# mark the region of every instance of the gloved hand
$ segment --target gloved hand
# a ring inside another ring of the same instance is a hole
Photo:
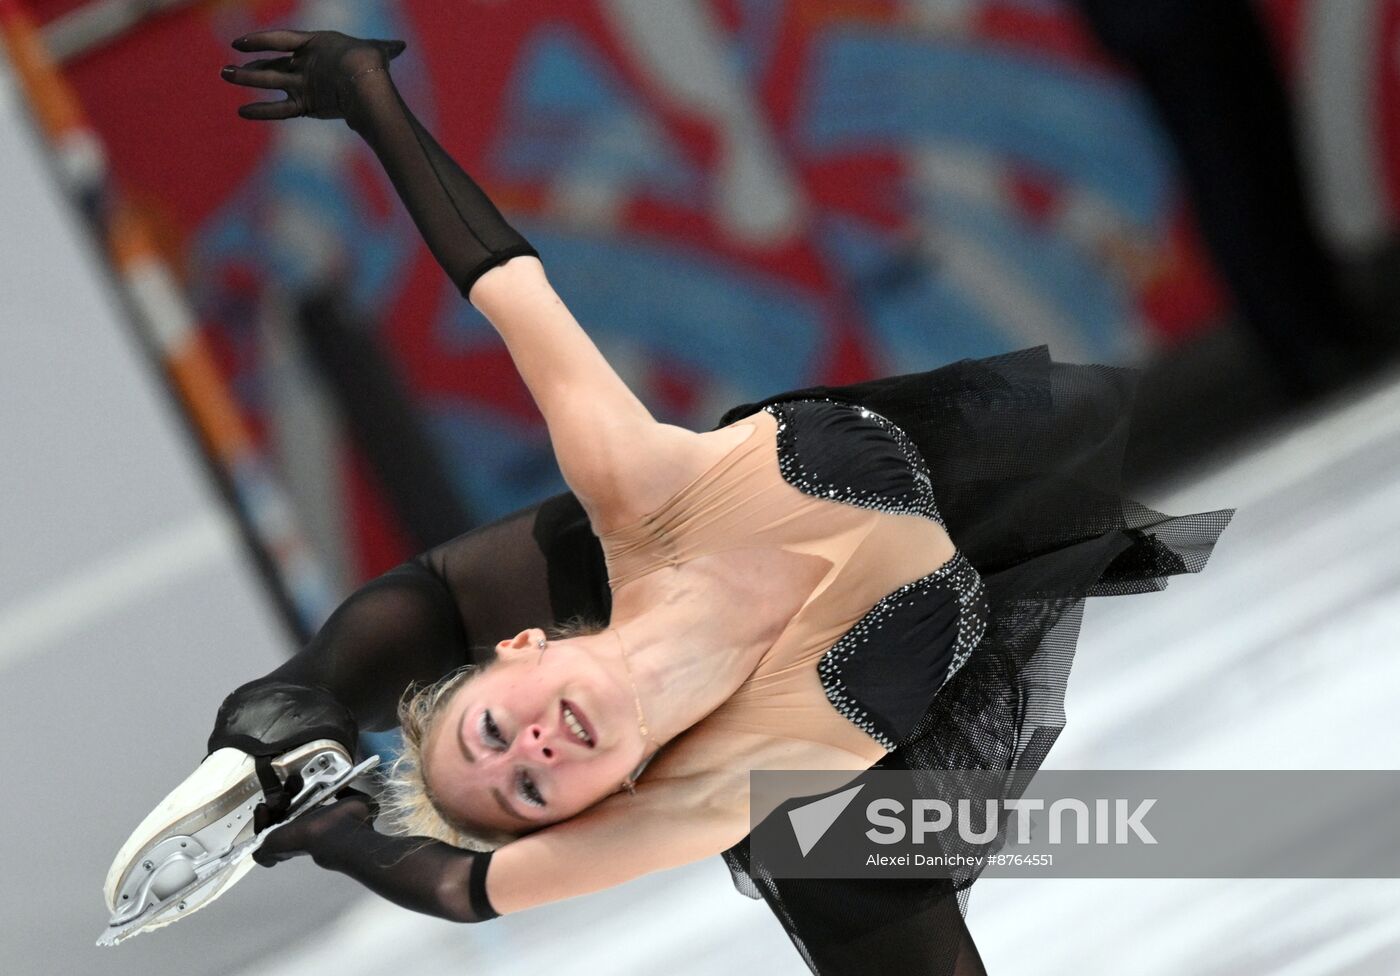
[[[378,811],[375,800],[361,792],[347,787],[328,805],[306,813],[272,831],[252,857],[265,868],[295,857],[309,854],[318,866],[346,874],[381,896],[405,908],[453,921],[477,923],[497,916],[486,895],[486,875],[492,853],[468,851],[425,837],[392,836],[376,832],[372,825]],[[255,810],[255,826],[260,832],[269,821],[260,807]]]
[[[349,858],[353,858],[357,842],[369,835],[378,836],[372,826],[379,811],[376,801],[371,796],[347,786],[337,793],[334,801],[301,815],[270,833],[252,857],[258,864],[268,867],[297,856],[310,854],[319,866],[341,871]],[[261,803],[254,811],[255,831],[260,833],[282,817]],[[289,792],[296,792],[289,782]]]
[[[276,30],[251,33],[233,42],[235,49],[248,51],[268,49],[290,52],[288,56],[254,61],[242,67],[227,66],[222,74],[230,82],[257,88],[279,88],[287,92],[287,99],[241,105],[238,113],[247,119],[283,119],[303,115],[319,118],[341,118],[372,147],[429,247],[462,295],[470,301],[474,283],[489,270],[516,257],[539,257],[534,247],[506,221],[484,192],[418,121],[403,100],[387,70],[388,62],[406,47],[401,40],[359,40],[334,31],[309,32]]]
[[[229,82],[253,88],[281,89],[288,97],[281,100],[255,102],[239,106],[240,117],[257,120],[274,120],[305,116],[321,119],[351,119],[356,104],[350,82],[359,75],[384,68],[407,47],[403,40],[360,39],[335,31],[301,31],[281,29],[253,32],[231,42],[236,50],[248,52],[268,50],[290,52],[285,56],[256,59],[241,66],[227,65],[220,75]]]

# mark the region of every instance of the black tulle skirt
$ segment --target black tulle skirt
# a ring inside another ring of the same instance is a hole
[[[924,454],[949,535],[983,577],[990,609],[989,626],[971,658],[941,690],[914,731],[878,765],[884,768],[1004,772],[1004,798],[1019,796],[1065,725],[1064,700],[1086,598],[1161,591],[1173,574],[1200,572],[1235,510],[1229,509],[1173,517],[1151,510],[1122,493],[1122,464],[1140,371],[1130,367],[1054,362],[1044,345],[986,358],[961,360],[931,371],[839,387],[817,387],[783,394],[727,411],[720,427],[775,401],[823,396],[868,407],[903,427]],[[724,855],[740,892],[767,902],[815,973],[961,974],[982,972],[962,919],[978,867],[950,879],[800,880],[773,878],[743,841]],[[946,854],[993,854],[1001,838],[979,846],[954,837]]]

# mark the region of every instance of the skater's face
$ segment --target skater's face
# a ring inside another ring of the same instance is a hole
[[[620,783],[642,761],[644,746],[636,720],[633,696],[605,655],[609,646],[592,636],[550,641],[544,654],[537,645],[544,632],[533,628],[497,645],[499,660],[454,692],[435,721],[423,749],[423,774],[433,796],[448,816],[490,829],[522,833],[571,817],[619,789]]]

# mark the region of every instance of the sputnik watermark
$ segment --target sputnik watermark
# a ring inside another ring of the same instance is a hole
[[[865,835],[877,844],[898,844],[908,838],[915,844],[924,844],[929,837],[954,828],[962,840],[976,845],[993,842],[1008,819],[1015,825],[1012,834],[1020,844],[1032,843],[1032,814],[1047,809],[1045,800],[1037,798],[985,800],[977,818],[973,816],[974,799],[962,798],[956,801],[956,817],[953,804],[943,799],[914,798],[906,827],[904,803],[896,798],[880,798],[869,803],[865,812],[872,826]],[[1150,845],[1158,842],[1142,822],[1146,814],[1157,801],[1155,797],[1138,800],[1097,798],[1089,802],[1074,798],[1061,798],[1048,805],[1048,844],[1059,845],[1066,843],[1127,844],[1131,838]],[[1065,829],[1066,819],[1072,823],[1069,833]]]
[[[1033,814],[1045,810],[1049,825],[1046,842],[1053,847],[1068,843],[1127,844],[1134,840],[1147,844],[1158,843],[1143,821],[1157,798],[1145,798],[1132,803],[1126,798],[1096,798],[1090,802],[1075,798],[1060,798],[1047,805],[1043,798],[985,799],[974,818],[973,799],[964,797],[952,802],[946,799],[919,797],[907,805],[899,799],[886,796],[873,799],[864,807],[869,826],[864,835],[875,844],[895,845],[907,842],[923,846],[950,830],[969,845],[988,845],[997,840],[999,832],[1006,829],[1018,844],[1030,844],[1033,839]],[[787,814],[801,855],[805,858],[858,792],[863,789],[863,784],[788,810]],[[926,865],[964,866],[985,864],[985,855],[931,855],[921,852],[901,855],[869,854],[864,863],[869,866]],[[1040,857],[1034,863],[1052,863]]]
[[[751,853],[776,877],[941,876],[962,879],[983,873],[1073,877],[1400,877],[1400,847],[1387,812],[1400,804],[1400,771],[1044,771],[1031,778],[1003,772],[871,770],[858,774],[829,771],[755,771],[751,776]]]

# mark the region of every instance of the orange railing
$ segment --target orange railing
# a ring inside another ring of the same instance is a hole
[[[29,106],[33,122],[48,142],[66,189],[88,218],[94,234],[101,240],[127,300],[132,322],[163,364],[170,387],[223,478],[244,525],[294,614],[294,622],[303,636],[315,628],[332,607],[335,596],[320,562],[300,529],[282,485],[250,435],[248,425],[219,372],[177,278],[159,250],[147,220],[124,200],[108,169],[102,140],[88,121],[75,92],[46,48],[40,31],[19,0],[0,0],[0,37]]]

